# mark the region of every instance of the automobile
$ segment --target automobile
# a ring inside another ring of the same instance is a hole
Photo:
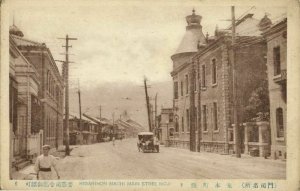
[[[146,152],[159,152],[159,143],[157,139],[154,134],[155,133],[149,132],[142,132],[138,133],[138,140],[137,145],[139,153],[141,150],[143,153]]]

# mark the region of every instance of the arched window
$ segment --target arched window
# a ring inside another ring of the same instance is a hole
[[[175,121],[175,131],[178,132],[179,130],[178,118],[176,116]]]
[[[274,47],[273,50],[273,59],[274,75],[279,75],[281,72],[281,67],[280,52],[280,46],[276,47]]]
[[[276,111],[276,125],[277,133],[277,137],[284,137],[284,129],[283,116],[283,112],[282,108],[277,108]]]
[[[217,82],[217,68],[216,59],[212,59],[212,84],[216,84]]]

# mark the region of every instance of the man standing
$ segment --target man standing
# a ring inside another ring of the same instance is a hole
[[[115,139],[114,135],[112,139],[113,145],[114,147],[115,145]]]
[[[51,168],[52,166],[57,175],[58,179],[60,179],[59,173],[58,172],[56,168],[56,159],[54,156],[50,155],[49,154],[50,149],[50,145],[45,145],[41,148],[43,148],[43,154],[37,157],[35,164],[35,168],[34,168],[37,173],[38,179],[41,180],[51,180],[52,178],[52,173]]]

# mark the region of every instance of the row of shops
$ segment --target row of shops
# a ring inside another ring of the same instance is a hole
[[[91,144],[101,142],[111,141],[114,137],[117,139],[121,139],[125,138],[125,130],[123,127],[119,126],[116,124],[112,124],[109,120],[105,118],[100,118],[102,119],[92,117],[86,114],[83,114],[80,119],[80,116],[75,114],[76,113],[71,113],[70,116],[69,120],[70,144],[73,145]]]

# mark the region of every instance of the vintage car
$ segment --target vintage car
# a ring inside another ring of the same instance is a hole
[[[159,152],[159,143],[157,139],[154,135],[154,133],[150,132],[142,132],[138,133],[138,141],[137,143],[138,151],[146,152],[150,151],[151,152]]]

